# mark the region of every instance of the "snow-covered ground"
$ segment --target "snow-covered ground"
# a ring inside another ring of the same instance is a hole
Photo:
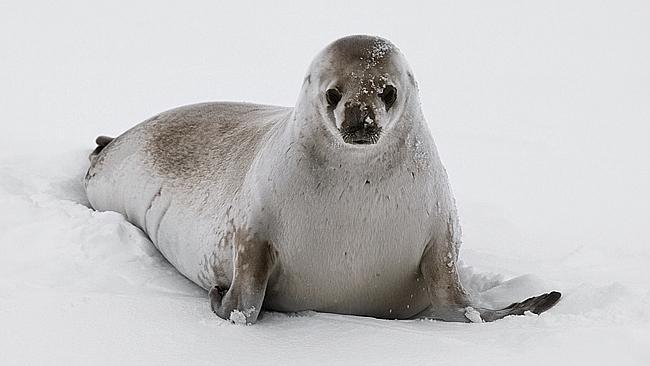
[[[650,364],[650,104],[650,5],[647,1],[431,2],[426,3],[325,1],[313,4],[186,2],[163,6],[157,2],[4,2],[0,2],[0,365],[49,364],[517,364]],[[489,324],[457,324],[429,321],[395,321],[317,313],[266,313],[257,326],[233,326],[211,314],[205,293],[174,271],[141,233],[117,214],[89,210],[80,184],[96,134],[116,135],[149,116],[171,107],[206,100],[233,100],[292,105],[309,62],[319,49],[340,36],[357,33],[379,34],[393,40],[408,57],[419,81],[424,109],[448,169],[458,201],[464,232],[464,282],[485,304],[498,306],[554,288],[565,294],[557,306],[541,316],[511,317]]]

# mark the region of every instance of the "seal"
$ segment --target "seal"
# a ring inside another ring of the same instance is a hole
[[[474,305],[460,282],[457,267],[460,229],[454,200],[445,171],[422,112],[415,78],[401,51],[388,40],[371,36],[348,36],[329,44],[311,63],[294,108],[240,103],[205,103],[185,106],[161,113],[141,123],[116,138],[99,136],[84,183],[89,201],[94,209],[117,211],[144,231],[162,254],[180,273],[207,290],[212,310],[222,318],[241,323],[255,323],[262,309],[288,312],[308,310],[395,319],[422,317],[453,321],[489,321],[526,312],[540,313],[552,307],[562,296],[557,292],[547,293],[501,309],[486,309]]]

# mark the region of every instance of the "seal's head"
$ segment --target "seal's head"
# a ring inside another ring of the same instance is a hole
[[[305,80],[309,97],[312,101],[311,107],[319,111],[326,128],[346,145],[361,147],[376,144],[395,127],[400,124],[400,118],[411,91],[416,89],[412,73],[400,51],[389,41],[379,37],[369,36],[349,36],[338,40],[327,46],[315,59]]]

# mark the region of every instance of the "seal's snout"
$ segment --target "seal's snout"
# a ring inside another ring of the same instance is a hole
[[[382,128],[377,123],[373,108],[367,106],[355,105],[346,106],[344,116],[344,120],[339,130],[344,141],[351,144],[373,144],[377,143],[381,133]]]

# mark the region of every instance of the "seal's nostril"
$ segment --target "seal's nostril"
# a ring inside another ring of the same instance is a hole
[[[364,114],[363,121],[364,125],[375,123],[375,117],[373,112],[371,109],[367,109]]]

